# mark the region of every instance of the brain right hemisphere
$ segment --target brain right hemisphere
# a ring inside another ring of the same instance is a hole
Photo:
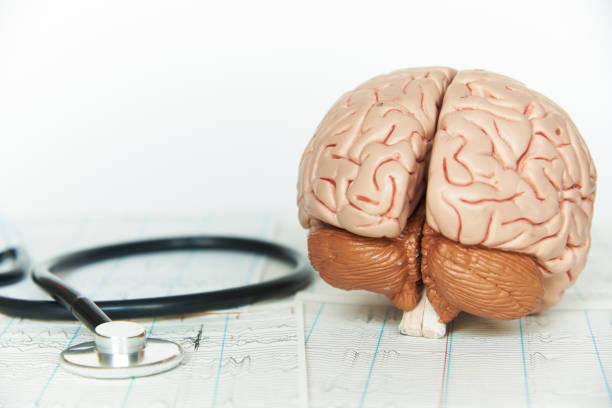
[[[548,99],[510,78],[480,70],[459,72],[447,90],[439,118],[430,164],[426,201],[427,209],[427,224],[448,238],[466,245],[476,245],[533,255],[544,276],[544,301],[539,310],[557,302],[564,291],[573,283],[584,266],[590,243],[589,231],[593,212],[596,172],[587,148],[577,129],[564,111]]]

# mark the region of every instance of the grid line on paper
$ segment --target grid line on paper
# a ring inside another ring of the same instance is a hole
[[[308,381],[305,346],[305,334],[304,330],[305,326],[304,320],[305,314],[305,307],[303,302],[296,298],[294,301],[295,318],[296,326],[296,339],[298,366],[298,384],[299,408],[309,408],[308,393]]]
[[[220,380],[220,377],[227,333],[230,312],[227,312],[225,319],[224,330],[218,364],[213,393],[212,403],[211,406],[216,407],[218,393]],[[256,270],[257,270],[262,268],[258,268],[265,257],[261,254],[256,254],[249,266],[247,274],[246,284],[252,283]],[[265,216],[262,229],[258,236],[261,237],[263,236],[267,238],[271,235],[271,228],[272,218],[269,216]]]
[[[308,332],[307,336],[305,340],[304,345],[307,345],[310,337],[317,322],[326,303],[324,301],[320,306],[318,311]]]
[[[446,336],[445,353],[444,358],[442,375],[440,393],[440,397],[438,407],[442,407],[443,404],[444,388],[446,381],[446,376],[447,364],[449,345],[449,335]]]
[[[578,298],[582,301],[586,300],[585,299],[583,295],[576,285],[575,283],[572,287]]]
[[[39,394],[34,404],[34,407],[38,407],[43,398],[46,391],[56,374],[60,365],[58,361],[50,376],[44,385]],[[83,234],[84,226],[85,222],[82,222],[77,226],[76,231],[69,241],[74,241]],[[73,336],[66,347],[70,347],[80,330],[82,324],[79,324]]]
[[[222,367],[222,363],[225,345],[227,333],[228,324],[229,320],[229,311],[226,315],[225,321],[224,330],[219,359],[214,389],[213,393],[212,406],[213,408],[216,407],[217,397],[219,385],[220,375]]]
[[[135,377],[131,377],[131,380],[128,386],[128,388],[122,402],[121,407],[124,408],[126,405],[130,395],[135,381]]]
[[[600,369],[604,382],[611,405],[612,405],[612,394],[611,390],[600,355],[595,337],[592,328],[589,316],[587,310],[584,310],[584,313],[589,331],[593,345],[599,365]]]
[[[123,399],[121,407],[124,408],[126,405],[128,401],[132,391],[133,386],[135,382],[136,377],[132,376],[130,379],[130,382],[127,389]],[[153,320],[146,335],[146,339],[148,340],[152,334],[154,327],[156,319],[153,319]]]
[[[167,292],[166,296],[170,296],[172,292],[176,286],[176,284],[192,262],[193,261],[194,253],[196,251],[191,251],[188,256],[184,259],[183,263],[175,277],[172,282]],[[132,391],[133,387],[136,377],[131,377],[130,383],[126,391],[121,407],[123,408],[126,406]],[[154,329],[157,318],[153,318],[150,326],[148,332],[147,330],[146,339],[147,339],[151,336]]]
[[[531,400],[529,390],[527,375],[526,363],[525,354],[525,345],[522,324],[522,318],[519,318],[519,328],[521,345],[522,361],[523,375],[525,394],[527,408],[531,408]]]
[[[364,407],[364,403],[370,381],[372,376],[373,370],[380,345],[385,326],[389,315],[390,307],[387,307],[385,313],[382,325],[380,331],[378,339],[369,370],[366,381],[364,386],[359,405],[360,408]]]
[[[251,263],[247,274],[246,284],[253,283],[253,279],[256,271],[262,269],[258,267],[265,257],[261,254],[256,254],[255,257],[254,262]],[[272,220],[271,216],[267,215],[264,220],[261,232],[258,236],[267,238],[271,238]]]
[[[189,254],[185,259],[178,272],[175,276],[171,283],[167,292],[166,296],[170,296],[174,290],[178,282],[181,280],[182,276],[189,267],[193,260],[195,250],[192,250]],[[152,331],[156,319],[154,317],[152,324],[151,329]]]
[[[50,376],[44,385],[38,396],[38,397],[34,404],[35,407],[38,407],[46,391],[56,374],[59,368],[60,364],[59,362],[58,362],[55,367]],[[82,326],[81,323],[76,329],[67,346],[68,349],[70,347],[77,336]]]
[[[9,321],[4,328],[0,334],[0,338],[4,337],[3,336],[14,322],[16,319],[17,318],[13,318],[9,320]]]
[[[10,242],[11,240],[7,231],[6,230],[5,220],[0,218],[0,234],[2,235],[4,242],[5,246],[10,246]],[[4,337],[3,336],[8,330],[14,322],[17,319],[14,317],[9,320],[9,322],[5,325],[4,329],[0,333],[0,338]]]
[[[442,387],[442,391],[440,401],[440,406],[445,408],[448,404],[448,387],[450,374],[451,358],[453,338],[454,326],[454,322],[450,322],[449,332],[447,336],[447,340],[445,354],[443,374]]]
[[[184,260],[178,272],[172,282],[165,296],[170,296],[175,288],[176,284],[181,278],[182,276],[192,263],[195,254],[195,250],[192,250],[189,254]],[[147,339],[150,336],[154,329],[157,318],[153,318],[150,328],[147,335]]]

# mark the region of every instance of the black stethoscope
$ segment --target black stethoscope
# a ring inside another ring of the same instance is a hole
[[[70,320],[75,317],[94,333],[95,342],[88,342],[70,347],[61,353],[61,362],[65,368],[80,375],[99,378],[120,378],[144,376],[163,372],[175,367],[182,361],[183,351],[180,345],[168,340],[147,338],[144,327],[136,322],[110,319],[123,319],[166,316],[232,308],[267,299],[290,295],[308,285],[312,278],[312,270],[307,259],[297,251],[282,245],[261,240],[234,237],[214,236],[187,236],[122,243],[82,250],[59,256],[34,267],[25,250],[21,248],[10,248],[0,253],[0,286],[20,281],[30,270],[33,281],[51,295],[56,301],[42,301],[19,299],[0,296],[0,312],[11,316],[43,320]],[[177,250],[217,250],[240,251],[263,254],[294,266],[292,272],[282,277],[254,284],[214,291],[172,296],[95,302],[82,295],[53,274],[118,257]]]

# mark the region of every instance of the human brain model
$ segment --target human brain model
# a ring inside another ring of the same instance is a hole
[[[406,69],[376,77],[342,96],[325,116],[303,154],[299,169],[298,200],[300,223],[310,230],[308,241],[309,255],[313,266],[328,283],[341,289],[365,289],[387,295],[404,312],[400,332],[417,336],[442,337],[448,323],[461,311],[484,317],[512,320],[547,308],[558,302],[565,290],[573,284],[584,267],[590,244],[590,230],[596,186],[596,173],[589,151],[574,124],[559,106],[516,80],[482,70],[459,71],[442,67]]]

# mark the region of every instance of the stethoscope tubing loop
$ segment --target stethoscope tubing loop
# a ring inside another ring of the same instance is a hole
[[[42,320],[72,320],[74,315],[68,308],[84,297],[57,277],[54,273],[66,271],[94,263],[120,257],[161,252],[188,250],[221,250],[246,252],[264,255],[293,265],[292,272],[281,277],[262,282],[225,289],[191,294],[121,300],[93,301],[111,319],[126,319],[180,315],[232,308],[268,299],[290,295],[308,285],[312,278],[312,270],[306,257],[294,249],[272,242],[256,239],[221,236],[205,236],[199,235],[145,240],[121,243],[81,250],[59,256],[32,268],[32,279],[56,299],[65,304],[66,308],[54,301],[40,301],[0,297],[0,312],[14,316]],[[23,249],[14,249],[15,264],[24,263],[27,255]],[[94,326],[95,316],[90,317]]]

